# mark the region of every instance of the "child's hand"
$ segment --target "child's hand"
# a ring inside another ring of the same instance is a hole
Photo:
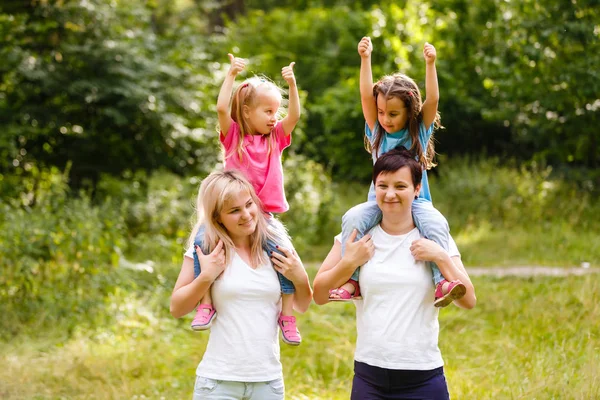
[[[246,62],[243,58],[238,58],[233,56],[232,54],[228,53],[228,55],[231,65],[229,71],[229,73],[235,76],[239,73],[245,68]]]
[[[373,48],[372,43],[370,37],[363,37],[359,43],[358,46],[358,52],[361,57],[362,58],[366,58],[370,56],[372,52]]]
[[[435,62],[436,56],[436,50],[434,46],[429,43],[426,42],[424,46],[423,53],[424,58],[426,62],[426,64],[431,64]]]
[[[282,76],[284,80],[288,83],[288,86],[292,86],[296,84],[295,76],[293,70],[293,68],[295,64],[295,62],[293,62],[289,64],[289,66],[282,67]]]
[[[225,270],[225,253],[223,247],[223,243],[219,240],[213,251],[209,255],[204,255],[204,254],[199,246],[195,246],[195,250],[199,260],[202,269],[201,274],[207,274],[213,281]]]

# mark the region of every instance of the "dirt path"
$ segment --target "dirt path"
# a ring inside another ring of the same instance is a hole
[[[527,277],[538,276],[570,276],[574,275],[578,276],[590,274],[600,273],[600,268],[569,268],[553,267],[531,266],[524,266],[520,267],[467,267],[467,272],[472,276],[494,276],[498,277],[511,276]]]

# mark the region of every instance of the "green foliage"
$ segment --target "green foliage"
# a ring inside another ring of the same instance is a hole
[[[210,56],[204,51],[206,44],[200,34],[193,31],[191,26],[166,32],[158,32],[153,24],[156,19],[151,9],[138,2],[109,3],[95,0],[89,2],[39,3],[29,8],[6,7],[0,15],[0,34],[5,45],[0,47],[0,57],[7,61],[0,68],[0,118],[4,134],[0,146],[1,169],[10,173],[33,162],[62,167],[71,160],[71,185],[95,183],[102,172],[118,175],[127,170],[166,168],[176,171],[189,170],[209,170],[216,161],[214,119],[206,104],[212,103],[212,92],[202,90],[204,86],[214,87],[206,61]],[[188,39],[183,43],[176,34],[185,35]]]
[[[67,317],[73,324],[87,320],[106,295],[115,289],[117,280],[114,274],[117,261],[114,250],[116,246],[122,246],[124,242],[124,222],[118,206],[111,202],[93,205],[85,194],[70,198],[64,175],[54,169],[32,174],[31,182],[35,182],[31,191],[23,191],[21,198],[9,203],[0,201],[0,253],[2,257],[0,264],[0,310],[5,317],[0,325],[4,333],[12,332],[26,322],[41,322],[52,323]],[[29,180],[24,185],[29,187]]]
[[[281,216],[281,220],[287,227],[292,237],[294,245],[301,256],[315,257],[311,250],[313,246],[321,245],[324,241],[328,243],[331,238],[327,236],[336,222],[333,213],[334,194],[331,181],[320,164],[300,156],[287,157],[284,165],[286,197],[290,206],[290,210]]]

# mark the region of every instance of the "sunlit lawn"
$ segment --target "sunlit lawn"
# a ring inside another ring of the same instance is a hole
[[[583,277],[557,278],[539,278],[535,280],[475,278],[479,304],[474,310],[446,309],[441,312],[440,344],[446,363],[446,371],[452,397],[458,399],[600,399],[600,284],[596,275]],[[11,342],[0,344],[0,399],[172,399],[191,398],[195,368],[201,357],[208,335],[193,332],[188,329],[189,318],[177,322],[166,314],[168,299],[164,296],[164,309],[152,314],[145,305],[149,303],[129,298],[126,304],[115,305],[113,322],[92,332],[82,331],[67,339],[58,326],[41,326]],[[355,331],[353,305],[336,303],[321,307],[315,305],[298,321],[305,340],[298,349],[282,345],[282,359],[284,366],[288,399],[349,399]]]

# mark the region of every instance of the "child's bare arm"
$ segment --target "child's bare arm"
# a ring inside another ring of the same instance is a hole
[[[282,68],[282,76],[289,86],[289,92],[288,115],[281,121],[285,135],[290,135],[293,130],[300,119],[301,111],[299,96],[293,69],[295,62],[291,62],[290,65]]]
[[[245,59],[235,57],[231,54],[228,55],[231,65],[223,83],[217,100],[217,109],[219,125],[220,130],[225,137],[232,123],[229,106],[234,81],[238,73],[242,71],[245,67]]]
[[[423,53],[426,64],[426,98],[423,104],[422,110],[423,112],[423,122],[426,127],[429,127],[435,120],[438,108],[439,96],[439,91],[436,67],[435,65],[436,55],[436,50],[434,46],[428,43],[425,43]]]
[[[360,77],[360,86],[361,102],[364,118],[371,131],[373,131],[377,120],[377,109],[375,99],[373,95],[373,83],[371,63],[371,55],[373,48],[371,41],[369,37],[363,37],[358,45],[358,52],[361,58]]]

